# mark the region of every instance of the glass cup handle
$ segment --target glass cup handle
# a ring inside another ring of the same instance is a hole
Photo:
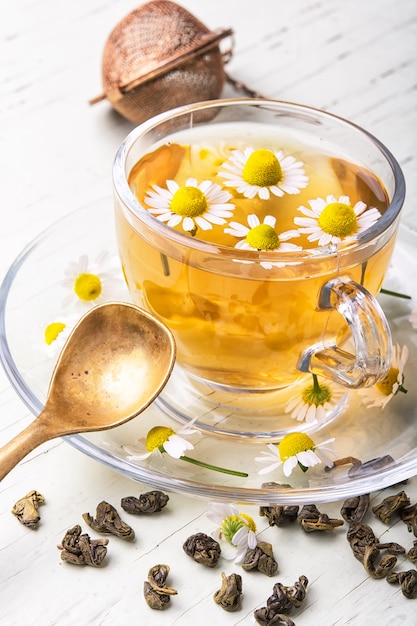
[[[320,342],[307,349],[301,356],[297,366],[300,371],[308,372],[326,377],[346,387],[352,388],[367,387],[372,385],[383,379],[388,373],[391,363],[392,347],[391,332],[383,310],[372,294],[362,286],[353,281],[348,277],[337,277],[324,284],[320,292],[318,306],[319,310],[336,310],[344,317],[350,329],[355,349],[355,355],[345,351],[337,346],[334,341]]]

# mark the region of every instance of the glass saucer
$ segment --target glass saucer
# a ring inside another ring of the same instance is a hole
[[[344,461],[326,472],[322,463],[303,473],[298,467],[286,478],[280,468],[261,476],[258,472],[262,465],[255,461],[267,447],[268,439],[222,436],[207,420],[188,455],[204,462],[248,473],[247,478],[224,474],[164,455],[135,461],[130,450],[143,440],[151,426],[164,425],[178,431],[181,425],[175,412],[165,410],[163,395],[143,413],[129,423],[109,431],[65,437],[66,441],[82,452],[133,479],[163,490],[180,492],[213,500],[234,501],[260,504],[305,504],[337,500],[387,487],[417,474],[417,390],[411,374],[417,367],[417,331],[412,328],[409,320],[411,309],[417,305],[417,289],[415,280],[417,235],[404,227],[400,231],[399,241],[384,285],[384,289],[411,295],[411,300],[381,294],[379,300],[389,320],[395,344],[408,344],[410,355],[405,368],[405,385],[409,392],[397,394],[384,409],[365,407],[358,392],[350,392],[345,411],[331,419],[312,436],[316,444],[334,437],[333,448],[337,459]],[[107,198],[81,208],[50,227],[25,248],[9,269],[0,288],[0,359],[14,389],[32,412],[37,415],[43,407],[56,357],[46,353],[42,337],[45,326],[61,315],[72,320],[83,313],[75,304],[63,305],[71,291],[63,284],[68,267],[79,260],[113,264],[110,272],[112,284],[109,300],[130,300],[117,259],[117,249],[114,232],[112,198]],[[181,373],[175,370],[167,388],[175,386],[181,391]],[[296,429],[307,431],[305,426],[297,424]]]

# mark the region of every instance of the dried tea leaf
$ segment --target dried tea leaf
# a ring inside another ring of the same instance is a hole
[[[248,549],[241,564],[242,568],[248,571],[254,569],[256,569],[270,577],[275,575],[278,570],[278,564],[274,557],[272,546],[269,542],[259,542],[254,549]]]
[[[390,583],[400,583],[403,595],[409,599],[413,599],[417,598],[417,570],[409,570],[396,573],[390,573],[387,577],[387,581]]]
[[[391,520],[392,515],[396,512],[398,512],[402,509],[407,508],[410,504],[410,500],[404,490],[395,495],[386,497],[381,503],[377,505],[372,508],[373,513],[385,524],[389,524]]]
[[[267,517],[270,526],[281,526],[288,522],[292,522],[296,521],[299,509],[299,506],[295,505],[270,505],[268,506],[261,506],[259,510],[259,515]],[[262,482],[262,488],[274,490],[278,488],[280,489],[291,489],[291,485],[272,482]]]
[[[169,604],[170,600],[170,595],[158,593],[149,583],[150,582],[145,581],[143,587],[143,592],[145,600],[150,608],[157,610],[161,610],[165,608]]]
[[[238,610],[241,608],[242,587],[242,579],[240,575],[233,573],[229,576],[222,572],[222,583],[221,587],[214,595],[213,600],[225,610],[230,612]]]
[[[397,554],[404,554],[405,550],[402,546],[394,542],[382,543],[376,538],[372,529],[366,524],[356,523],[349,526],[347,537],[349,543],[355,556],[363,565],[368,574],[374,578],[384,578],[390,573],[397,563]],[[389,553],[384,555],[382,551],[386,551]]]
[[[417,566],[417,541],[414,541],[413,546],[407,553],[407,557],[413,564]]]
[[[267,600],[266,606],[256,610],[253,615],[257,621],[264,626],[271,626],[277,624],[293,624],[294,622],[287,620],[285,616],[292,612],[293,608],[299,608],[305,599],[308,583],[308,578],[302,575],[298,579],[293,586],[286,586],[279,582],[274,585],[272,594]]]
[[[408,531],[411,532],[417,537],[417,503],[409,507],[401,509],[399,513],[401,520],[407,524]]]
[[[272,505],[270,506],[264,506],[260,507],[259,511],[259,515],[267,517],[269,526],[282,526],[287,523],[296,521],[298,516],[299,506],[297,505]]]
[[[121,519],[115,507],[105,501],[101,501],[97,506],[95,519],[88,513],[84,513],[82,516],[86,523],[95,531],[101,533],[107,533],[115,535],[126,540],[133,540],[135,537],[135,532],[130,526]]]
[[[170,566],[163,564],[157,564],[151,568],[148,572],[148,581],[152,588],[159,593],[170,595],[176,595],[177,591],[165,585],[166,580],[170,571]]]
[[[193,558],[197,562],[210,567],[215,567],[217,564],[221,554],[221,548],[219,543],[214,539],[204,533],[197,533],[187,538],[183,545],[183,549],[187,555]]]
[[[144,582],[143,591],[145,600],[150,608],[157,610],[162,610],[169,604],[171,595],[176,595],[177,591],[165,585],[166,580],[170,571],[170,566],[163,564],[158,564],[149,569],[148,574],[148,580]]]
[[[378,579],[385,578],[393,569],[396,565],[397,561],[397,557],[393,554],[390,553],[384,556],[381,556],[381,551],[376,543],[365,547],[365,550],[363,558],[363,565],[368,574],[373,578]]]
[[[271,619],[268,619],[268,608],[263,607],[255,611],[254,614],[256,621],[263,626],[278,626],[281,624],[285,626],[295,626],[295,622],[288,616],[284,614],[279,614],[275,613]]]
[[[336,528],[344,524],[343,520],[329,518],[327,514],[320,512],[315,505],[304,505],[298,517],[298,520],[301,526],[306,532],[323,531],[332,531]]]
[[[347,534],[347,539],[355,556],[359,561],[363,562],[366,547],[378,542],[371,527],[365,524],[359,523],[354,523],[349,526]]]
[[[369,507],[370,499],[370,494],[362,494],[364,495],[349,498],[345,500],[343,504],[340,512],[343,519],[348,523],[356,523],[361,522],[365,515]]]
[[[366,476],[370,474],[373,474],[380,469],[386,468],[391,466],[395,464],[395,460],[389,455],[383,455],[383,456],[372,459],[365,462],[360,462],[357,464],[354,463],[351,468],[348,472],[348,477],[359,477]]]
[[[40,516],[38,510],[39,504],[45,503],[45,499],[43,495],[35,490],[33,490],[17,501],[12,508],[12,512],[22,524],[31,529],[36,529],[40,520]]]
[[[160,512],[165,507],[169,500],[169,496],[161,491],[157,490],[153,490],[140,495],[139,498],[132,496],[122,498],[121,503],[121,507],[127,512],[133,514],[143,514]]]
[[[107,549],[108,539],[97,539],[93,540],[86,534],[82,534],[80,525],[76,525],[68,530],[58,548],[61,552],[61,559],[77,565],[89,565],[95,567],[100,566],[104,559],[107,553]]]

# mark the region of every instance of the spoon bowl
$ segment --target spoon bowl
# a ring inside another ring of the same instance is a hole
[[[28,453],[42,443],[56,437],[72,434],[110,429],[129,421],[148,407],[160,393],[168,380],[174,364],[176,351],[173,336],[166,326],[137,306],[126,303],[106,303],[92,309],[82,317],[70,335],[60,354],[52,375],[45,407],[33,422],[0,450],[0,481]]]

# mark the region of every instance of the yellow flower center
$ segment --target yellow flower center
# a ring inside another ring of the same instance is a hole
[[[318,219],[318,224],[325,233],[342,238],[350,235],[354,233],[356,229],[357,223],[355,212],[351,206],[344,203],[335,202],[327,205],[321,213]]]
[[[250,530],[256,533],[256,525],[254,521],[250,516],[243,513],[239,513],[239,516],[234,515],[226,517],[223,521],[221,525],[221,531],[226,540],[227,540],[231,543],[236,532],[241,528],[245,526]]]
[[[319,406],[324,405],[325,403],[330,401],[332,396],[330,388],[326,385],[321,385],[317,383],[319,382],[314,382],[313,384],[305,388],[302,394],[302,399],[305,404]]]
[[[273,250],[279,247],[279,237],[275,230],[269,224],[260,224],[250,229],[245,238],[247,243],[253,248],[259,250]]]
[[[201,215],[207,210],[208,204],[205,194],[198,188],[190,186],[185,186],[178,189],[174,194],[170,206],[170,210],[174,213],[186,217],[195,217]]]
[[[55,341],[59,335],[65,328],[66,324],[59,322],[53,322],[46,327],[44,332],[45,344],[50,345]]]
[[[295,432],[287,434],[278,445],[278,448],[281,460],[284,461],[289,458],[303,451],[315,449],[315,445],[312,439],[308,435],[304,433]]]
[[[251,185],[262,187],[266,187],[275,185],[282,180],[282,170],[279,161],[272,151],[265,149],[260,149],[254,151],[248,158],[243,169],[242,176],[244,181]]]
[[[393,392],[393,388],[394,384],[398,382],[398,378],[399,370],[396,368],[390,368],[390,369],[387,375],[383,380],[376,384],[377,389],[385,396],[389,396]]]
[[[96,275],[88,273],[83,273],[78,275],[74,283],[74,291],[77,296],[82,300],[87,301],[92,301],[98,298],[102,291],[102,284],[100,278]]]
[[[168,427],[160,426],[156,426],[148,431],[146,439],[146,449],[150,452],[158,448],[163,448],[163,444],[168,440],[171,435],[175,434],[175,432],[172,428]]]

